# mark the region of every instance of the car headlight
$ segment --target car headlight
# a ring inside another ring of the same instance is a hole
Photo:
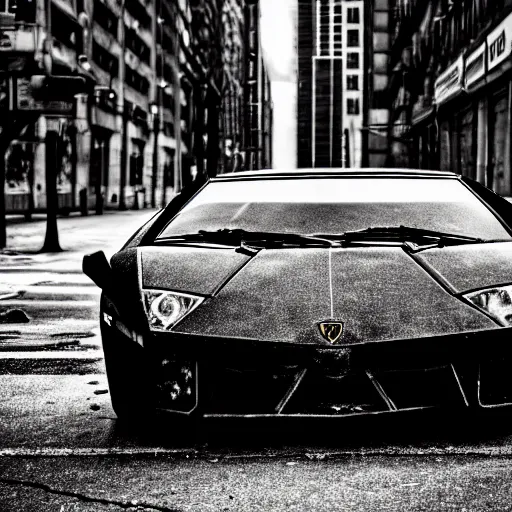
[[[467,299],[474,304],[477,308],[491,316],[503,325],[506,326],[512,325],[512,285],[496,287],[481,290],[462,295]]]
[[[205,298],[187,294],[157,290],[143,290],[145,310],[148,317],[150,327],[152,330],[165,331],[170,329],[198,306]]]

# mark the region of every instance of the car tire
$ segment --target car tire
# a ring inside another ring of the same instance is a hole
[[[135,421],[141,419],[147,419],[148,415],[153,415],[150,373],[144,356],[143,349],[129,340],[121,340],[122,344],[108,333],[102,332],[105,365],[111,400],[113,410],[119,419]]]

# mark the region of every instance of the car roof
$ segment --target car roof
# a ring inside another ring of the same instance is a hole
[[[220,174],[211,180],[214,181],[222,181],[245,180],[277,178],[293,178],[330,177],[384,177],[393,178],[398,177],[431,178],[458,178],[457,174],[446,171],[423,170],[396,168],[301,168],[299,169],[267,169]]]

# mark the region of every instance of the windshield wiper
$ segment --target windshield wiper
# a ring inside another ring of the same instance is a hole
[[[442,247],[448,245],[455,245],[475,243],[483,243],[489,241],[480,238],[419,228],[402,226],[385,226],[371,227],[364,229],[353,231],[349,231],[337,234],[317,234],[311,235],[340,242],[343,247],[358,242],[400,242],[406,244],[408,248],[415,251],[426,249],[432,247]]]
[[[336,241],[329,239],[317,236],[294,233],[281,232],[249,231],[241,229],[220,229],[215,231],[211,231],[201,230],[196,233],[181,234],[157,239],[156,243],[206,243],[235,246],[250,248],[269,248],[287,246],[310,247],[316,246],[329,247],[338,245]]]
[[[430,248],[464,244],[490,242],[488,240],[457,234],[404,226],[379,226],[353,231],[349,231],[337,234],[327,233],[303,234],[282,232],[250,231],[242,229],[221,229],[214,231],[201,230],[195,233],[179,234],[157,239],[155,243],[164,244],[203,243],[221,245],[236,246],[251,253],[262,248],[277,248],[285,246],[310,247],[345,247],[359,243],[375,243],[379,244],[392,243],[401,243],[413,252],[421,251]]]

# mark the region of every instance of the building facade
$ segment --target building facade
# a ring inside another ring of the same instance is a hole
[[[246,109],[246,101],[257,105],[265,93],[265,76],[261,69],[246,62],[257,47],[257,39],[248,38],[252,49],[246,51],[246,23],[255,23],[257,8],[249,20],[245,3],[232,0],[19,0],[0,3],[0,126],[6,119],[21,120],[22,129],[12,137],[5,152],[5,211],[29,213],[45,209],[46,129],[50,122],[59,132],[57,176],[59,204],[61,211],[96,209],[99,214],[106,208],[137,208],[162,205],[200,174],[212,176],[224,168],[225,139],[244,133],[245,117],[255,111]],[[73,102],[44,98],[40,101],[33,100],[35,77],[82,77],[86,85]],[[236,91],[236,109],[239,114],[228,119],[226,98],[236,76],[239,84],[245,83],[245,73],[250,71],[257,81],[257,95],[246,95],[243,84]],[[257,154],[263,155],[264,121],[254,121],[254,130],[240,139],[238,150],[243,154],[245,145]],[[240,58],[226,62],[224,49],[233,36],[229,29],[235,23],[240,29]],[[250,157],[251,165],[261,165],[265,160]],[[231,3],[238,4],[239,9],[232,9]]]
[[[224,148],[220,172],[234,172],[267,168],[271,166],[271,149],[270,136],[272,128],[272,101],[270,95],[270,83],[262,57],[260,31],[260,4],[254,0],[228,0],[223,7],[223,25],[224,30],[223,67],[222,124],[220,128],[224,143]]]
[[[363,99],[363,121],[362,156],[361,161],[363,166],[376,167],[385,167],[390,164],[389,153],[388,130],[391,106],[391,102],[388,93],[391,59],[391,39],[390,35],[391,25],[391,0],[374,0],[370,2],[366,2],[365,37],[367,52],[367,65],[363,74],[364,90],[368,93]]]
[[[474,0],[445,2],[440,0],[426,3],[409,1],[397,3],[395,7],[393,43],[394,74],[389,91],[393,98],[393,119],[390,123],[390,135],[401,135],[393,143],[392,157],[396,164],[414,167],[450,170],[475,179],[503,195],[508,196],[512,194],[510,139],[511,135],[512,63],[512,0]]]

